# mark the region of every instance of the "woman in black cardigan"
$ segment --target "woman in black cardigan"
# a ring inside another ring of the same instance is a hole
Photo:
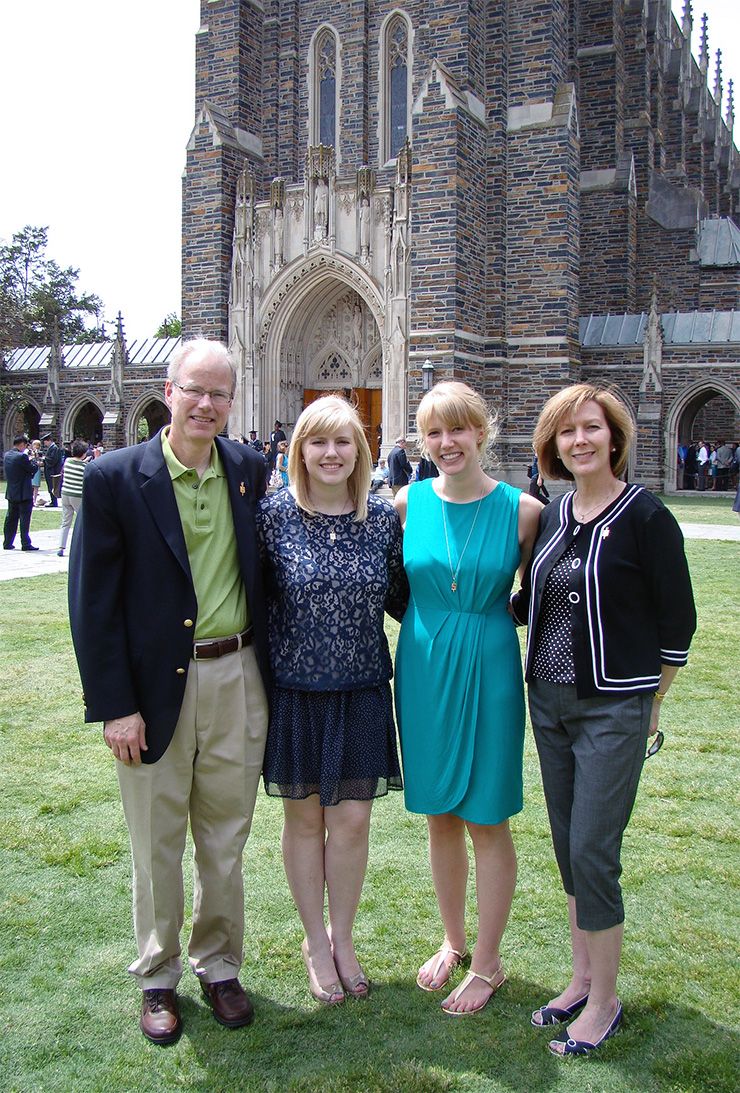
[[[575,1018],[548,1046],[558,1056],[587,1054],[613,1035],[622,1020],[622,1008],[615,992],[625,919],[619,882],[621,841],[634,803],[648,737],[657,734],[661,705],[679,667],[684,666],[697,620],[681,533],[673,517],[657,498],[640,486],[628,486],[619,478],[626,466],[634,426],[624,406],[610,392],[580,383],[560,391],[545,404],[533,437],[540,468],[545,477],[575,481],[576,489],[542,511],[538,540],[520,592],[511,600],[515,617],[529,626],[526,666],[530,709],[556,855],[568,901],[573,965],[571,980],[562,992],[531,1015],[534,1027],[555,1026]]]

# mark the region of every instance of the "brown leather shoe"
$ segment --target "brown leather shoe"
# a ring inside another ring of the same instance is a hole
[[[175,989],[145,989],[142,993],[142,1002],[140,1028],[145,1037],[155,1044],[165,1045],[175,1042],[181,1036],[182,1024]]]
[[[201,989],[211,1005],[215,1019],[223,1025],[229,1028],[237,1028],[250,1024],[254,1019],[254,1008],[250,999],[237,978],[211,983],[200,980]]]

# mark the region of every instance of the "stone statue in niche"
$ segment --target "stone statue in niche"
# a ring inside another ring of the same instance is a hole
[[[284,214],[281,206],[274,207],[273,226],[273,244],[274,264],[276,268],[281,266],[284,262]]]
[[[360,255],[361,259],[365,260],[369,257],[370,235],[370,203],[366,194],[362,194],[359,211],[359,223]]]
[[[407,246],[406,222],[394,218],[392,234],[391,253],[391,260],[393,296],[402,296],[406,294],[406,267],[408,244]]]
[[[245,239],[247,235],[248,219],[247,215],[249,206],[243,189],[240,186],[237,191],[235,227],[235,231],[237,239]]]
[[[359,302],[355,302],[352,315],[352,340],[355,357],[359,365],[362,354],[362,333],[363,319],[361,306]]]
[[[328,227],[328,204],[329,192],[327,182],[323,177],[319,177],[316,182],[314,197],[314,238],[318,241],[326,238]]]
[[[388,342],[388,352],[391,375],[396,378],[405,374],[405,346],[406,342],[405,337],[401,329],[400,319],[396,316],[395,325],[392,334]]]

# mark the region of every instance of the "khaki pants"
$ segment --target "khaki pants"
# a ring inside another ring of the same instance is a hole
[[[244,928],[242,853],[250,828],[262,765],[267,728],[267,702],[252,646],[214,660],[190,661],[183,704],[172,742],[157,763],[129,766],[116,762],[123,806],[130,836],[133,865],[133,909],[138,958],[128,967],[142,989],[175,987],[182,973],[180,935],[184,910],[182,862],[189,818],[194,844],[194,886],[192,928],[188,946],[190,964],[195,974],[210,983],[237,977],[241,965]]]
[[[64,550],[66,546],[68,536],[76,515],[80,508],[82,499],[81,497],[64,494],[61,495],[62,504],[62,521],[60,531],[60,536],[59,549]]]

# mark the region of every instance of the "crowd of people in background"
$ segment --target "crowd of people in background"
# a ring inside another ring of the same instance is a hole
[[[682,474],[678,484],[684,490],[712,491],[717,492],[737,489],[740,469],[740,444],[724,441],[720,444],[712,444],[703,439],[678,446],[678,465]]]
[[[18,433],[13,440],[13,447],[5,454],[3,463],[8,509],[4,525],[4,550],[12,550],[18,529],[20,529],[21,550],[34,551],[40,549],[32,545],[30,538],[31,515],[34,507],[58,508],[61,498],[62,518],[58,554],[63,557],[68,536],[81,502],[85,465],[103,454],[103,445],[78,438],[60,447],[49,433],[31,441],[25,433]],[[41,496],[42,476],[46,484],[48,500]]]

